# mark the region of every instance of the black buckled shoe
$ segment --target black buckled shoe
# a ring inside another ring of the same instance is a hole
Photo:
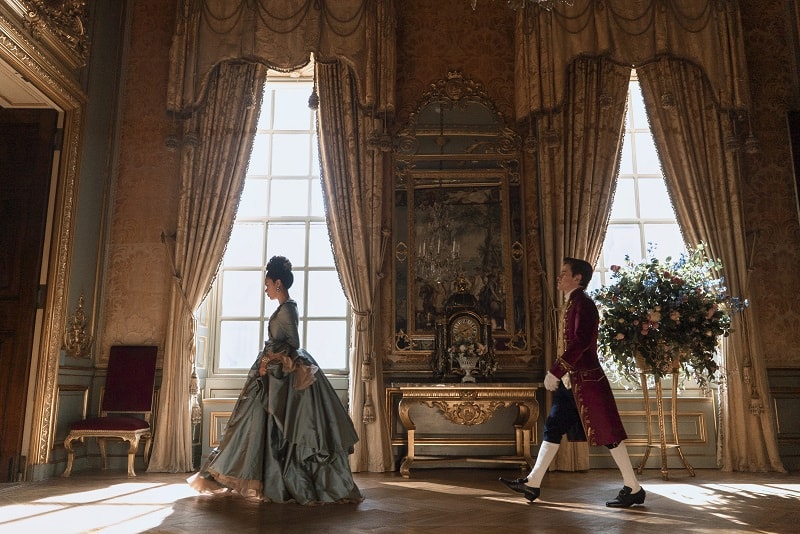
[[[513,491],[518,493],[522,493],[529,502],[536,500],[540,495],[540,489],[529,486],[525,484],[527,482],[527,478],[508,479],[502,477],[498,477],[500,482]]]
[[[624,485],[615,499],[606,502],[606,507],[621,508],[627,508],[635,504],[643,504],[645,500],[646,494],[645,490],[641,487],[639,491],[632,493],[632,488]]]

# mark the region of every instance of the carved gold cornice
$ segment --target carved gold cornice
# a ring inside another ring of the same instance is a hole
[[[86,64],[90,44],[88,34],[86,30],[88,17],[85,0],[4,0],[4,7],[11,12],[13,17],[36,44],[35,48],[41,48],[52,54],[56,61],[74,72]]]
[[[69,110],[77,107],[84,103],[86,99],[75,77],[67,72],[48,54],[39,47],[22,30],[13,20],[6,17],[0,9],[0,58],[4,59],[29,80],[64,110]]]

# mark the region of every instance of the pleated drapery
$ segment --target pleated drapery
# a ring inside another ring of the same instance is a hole
[[[569,85],[562,111],[539,118],[536,129],[539,188],[543,200],[541,204],[541,228],[543,244],[542,273],[544,290],[548,296],[545,360],[547,370],[552,364],[564,333],[560,319],[563,302],[557,288],[557,276],[565,256],[580,258],[595,264],[603,244],[612,202],[624,129],[623,128],[630,68],[599,58],[580,58],[572,64],[568,75]],[[576,443],[569,446],[562,446],[553,464],[554,469],[571,471],[589,469],[588,444]]]
[[[181,149],[181,187],[175,236],[163,236],[173,270],[174,283],[170,292],[169,314],[163,363],[163,372],[152,454],[148,468],[149,472],[187,472],[193,470],[190,394],[190,378],[193,372],[195,348],[195,325],[194,312],[208,293],[223,256],[232,228],[243,187],[259,114],[266,68],[258,64],[235,61],[222,63],[215,68],[210,78],[205,97],[193,115],[184,124]]]
[[[394,103],[395,50],[393,0],[178,0],[178,16],[172,41],[167,109],[182,112],[192,109],[201,98],[210,82],[209,74],[219,62],[235,59],[242,59],[267,65],[279,71],[290,71],[306,64],[311,53],[320,61],[343,61],[352,68],[358,88],[359,101],[364,108],[393,109]]]
[[[706,74],[722,108],[729,109],[748,109],[750,101],[746,63],[737,2],[714,0],[573,0],[569,3],[555,2],[551,9],[532,7],[522,10],[517,20],[516,103],[517,117],[522,118],[531,113],[546,113],[562,106],[570,86],[568,66],[581,56],[603,56],[620,64],[639,66],[666,54],[700,66]],[[525,52],[522,41],[529,46],[528,67],[523,59]]]
[[[322,181],[328,226],[338,272],[347,298],[353,310],[355,326],[350,353],[350,412],[360,437],[350,461],[352,470],[380,472],[392,470],[393,459],[383,400],[382,360],[375,355],[375,335],[377,326],[374,317],[377,292],[383,276],[384,260],[390,232],[382,226],[382,205],[384,160],[389,154],[370,146],[369,135],[381,127],[378,121],[364,115],[359,108],[355,77],[347,65],[337,62],[332,64],[316,63],[316,69],[319,98],[319,136]]]
[[[745,145],[737,137],[734,125],[736,118],[719,109],[716,96],[704,75],[696,66],[676,60],[663,59],[660,63],[647,65],[637,70],[656,146],[660,154],[666,183],[685,239],[691,245],[706,243],[711,256],[722,260],[726,285],[730,294],[742,298],[748,298],[750,266],[752,259],[744,224],[739,158]],[[723,470],[731,471],[784,471],[778,451],[774,417],[771,407],[764,359],[750,311],[734,316],[733,332],[726,340],[721,372],[720,408],[721,420],[718,442],[718,459]]]

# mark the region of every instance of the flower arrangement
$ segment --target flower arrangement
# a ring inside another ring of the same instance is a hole
[[[484,376],[489,377],[493,375],[497,367],[497,362],[486,345],[461,338],[456,338],[448,349],[448,355],[454,366],[466,373],[471,373],[472,369],[476,369]]]
[[[718,369],[716,358],[720,336],[728,336],[731,331],[732,316],[746,307],[749,303],[728,295],[721,273],[723,267],[721,261],[707,258],[704,244],[691,247],[674,262],[669,257],[663,262],[655,258],[634,264],[627,255],[623,266],[612,266],[612,283],[597,290],[592,295],[599,307],[601,316],[598,334],[598,347],[603,365],[612,377],[618,380],[626,379],[636,383],[640,370],[645,370],[656,378],[671,374],[674,369],[682,369],[686,378],[692,377],[701,386],[715,380]],[[648,256],[652,256],[652,250],[648,249]]]

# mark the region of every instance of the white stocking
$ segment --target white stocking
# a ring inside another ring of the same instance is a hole
[[[610,450],[611,455],[621,472],[623,479],[624,485],[630,487],[633,493],[639,492],[640,486],[637,479],[624,441],[616,447]]]
[[[534,467],[527,477],[528,480],[526,484],[531,487],[540,488],[542,480],[558,450],[559,444],[543,441],[538,453]]]

